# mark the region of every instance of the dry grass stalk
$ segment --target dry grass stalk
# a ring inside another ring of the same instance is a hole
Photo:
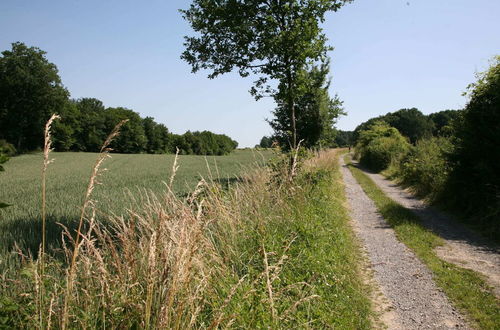
[[[291,166],[290,174],[289,179],[291,181],[293,181],[293,179],[296,175],[298,160],[298,155],[300,148],[300,146],[303,141],[304,140],[300,140],[297,145],[295,149],[293,149],[294,153],[293,160]]]
[[[47,122],[45,126],[44,135],[43,163],[42,172],[42,235],[42,244],[41,255],[42,263],[41,261],[42,269],[42,275],[43,273],[43,256],[45,252],[46,246],[46,183],[46,174],[48,166],[54,159],[49,159],[49,155],[52,150],[51,130],[51,126],[54,120],[60,119],[60,116],[53,114]]]
[[[42,181],[41,185],[42,193],[42,203],[41,207],[42,225],[41,233],[42,239],[41,248],[39,252],[39,259],[40,273],[37,277],[38,296],[39,314],[39,325],[41,329],[43,326],[43,312],[44,287],[43,280],[45,264],[46,238],[46,173],[49,165],[54,159],[49,159],[49,155],[52,150],[51,126],[54,120],[61,118],[56,114],[52,114],[45,126],[44,133],[43,165],[42,168]]]
[[[176,147],[176,152],[173,165],[172,168],[172,172],[169,183],[168,188],[169,186],[170,191],[172,191],[172,188],[176,173],[179,168],[179,164],[178,166],[177,164],[179,153],[180,151],[178,147]]]
[[[262,245],[263,256],[264,264],[264,271],[266,279],[266,286],[268,294],[269,301],[271,312],[272,319],[273,323],[275,322],[276,318],[276,311],[274,305],[273,291],[271,278],[268,260],[268,255],[265,249],[264,245]]]
[[[62,329],[65,329],[67,325],[68,315],[68,303],[71,298],[74,279],[74,270],[80,246],[81,233],[87,208],[92,204],[91,196],[96,184],[99,184],[98,179],[101,166],[105,159],[110,157],[109,153],[111,150],[110,145],[114,138],[116,138],[119,134],[120,128],[129,120],[121,120],[114,128],[103,144],[98,157],[94,165],[89,181],[80,215],[80,217],[77,232],[74,241],[74,247],[70,264],[67,276],[67,287],[64,299],[64,307],[62,324],[61,325]]]

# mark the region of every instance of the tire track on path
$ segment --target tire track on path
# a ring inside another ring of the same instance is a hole
[[[469,329],[462,315],[452,307],[446,296],[436,285],[432,279],[431,273],[407,247],[397,239],[393,230],[379,214],[374,203],[364,192],[344,163],[343,157],[339,157],[341,162],[341,169],[344,180],[350,215],[353,221],[357,234],[364,246],[372,268],[374,278],[389,303],[391,311],[381,316],[390,329]]]
[[[392,181],[379,174],[368,171],[361,168],[365,174],[369,176],[382,191],[392,200],[414,212],[421,220],[421,224],[434,232],[445,241],[445,245],[436,249],[436,253],[440,258],[463,268],[467,268],[480,273],[485,276],[486,281],[493,287],[495,296],[500,299],[500,253],[499,248],[486,241],[447,215],[429,206],[409,192],[403,189]]]

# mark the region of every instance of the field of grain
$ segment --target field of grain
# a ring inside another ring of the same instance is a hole
[[[23,250],[36,251],[40,243],[41,175],[43,156],[40,152],[11,158],[5,165],[5,172],[0,173],[0,200],[13,205],[0,211],[0,255],[11,249],[15,241]],[[120,214],[131,205],[128,190],[144,189],[158,194],[165,190],[165,182],[169,182],[175,155],[127,154],[112,154],[112,157],[106,160],[103,167],[107,169],[99,178],[101,184],[96,187],[93,197],[97,204],[97,211],[107,213],[112,212]],[[92,168],[97,157],[95,153],[54,152],[50,155],[55,161],[49,165],[47,176],[47,186],[48,242],[49,246],[60,238],[60,227],[57,222],[70,225],[78,219],[79,212]],[[248,168],[262,165],[272,155],[271,151],[237,150],[228,156],[203,156],[181,155],[178,159],[178,168],[172,189],[181,197],[193,190],[200,179],[213,180],[225,185],[237,181],[238,175]]]

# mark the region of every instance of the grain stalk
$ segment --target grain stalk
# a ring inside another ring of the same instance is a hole
[[[41,248],[39,251],[39,259],[40,273],[37,277],[38,285],[39,288],[38,293],[39,315],[39,327],[43,329],[43,313],[42,313],[44,302],[44,279],[45,261],[46,239],[46,173],[49,165],[54,159],[49,159],[49,155],[52,150],[51,127],[53,121],[61,118],[56,114],[52,114],[45,126],[44,135],[43,163],[42,170],[42,181],[41,185],[42,191],[42,203],[41,207],[42,225],[42,231],[41,229],[42,239]]]
[[[74,247],[70,264],[67,275],[66,290],[64,299],[63,316],[61,327],[62,329],[66,329],[68,318],[68,304],[71,297],[73,286],[75,268],[80,246],[80,238],[86,211],[87,207],[92,204],[91,196],[96,184],[100,184],[97,180],[100,173],[100,168],[103,162],[110,156],[109,154],[112,149],[109,147],[114,138],[116,138],[119,134],[120,128],[128,121],[127,119],[121,121],[116,125],[111,133],[107,138],[101,148],[100,152],[92,170],[81,211],[77,232],[74,241]]]

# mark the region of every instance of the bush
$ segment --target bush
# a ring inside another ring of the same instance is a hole
[[[500,225],[498,220],[500,216],[500,154],[499,150],[500,128],[500,56],[497,56],[489,70],[478,75],[478,81],[470,86],[470,99],[457,125],[456,132],[456,148],[451,160],[454,164],[454,170],[450,178],[450,188],[453,206],[463,211],[476,223],[487,229],[491,233],[500,234]]]
[[[9,157],[15,156],[17,154],[17,150],[16,149],[13,145],[2,139],[1,141],[0,139],[0,153],[5,155]]]
[[[429,199],[434,200],[442,194],[449,176],[451,170],[451,166],[447,159],[447,155],[452,152],[453,146],[450,140],[442,137],[438,138],[425,139],[417,142],[416,146],[411,148],[410,152],[404,157],[403,161],[397,170],[397,175],[405,185],[411,186],[417,195],[430,197]]]
[[[401,135],[398,130],[390,126],[384,122],[375,122],[369,129],[361,132],[358,139],[358,143],[356,146],[356,155],[359,159],[361,164],[375,171],[380,171],[401,160],[404,155],[408,152],[410,145],[407,141],[406,138]]]

